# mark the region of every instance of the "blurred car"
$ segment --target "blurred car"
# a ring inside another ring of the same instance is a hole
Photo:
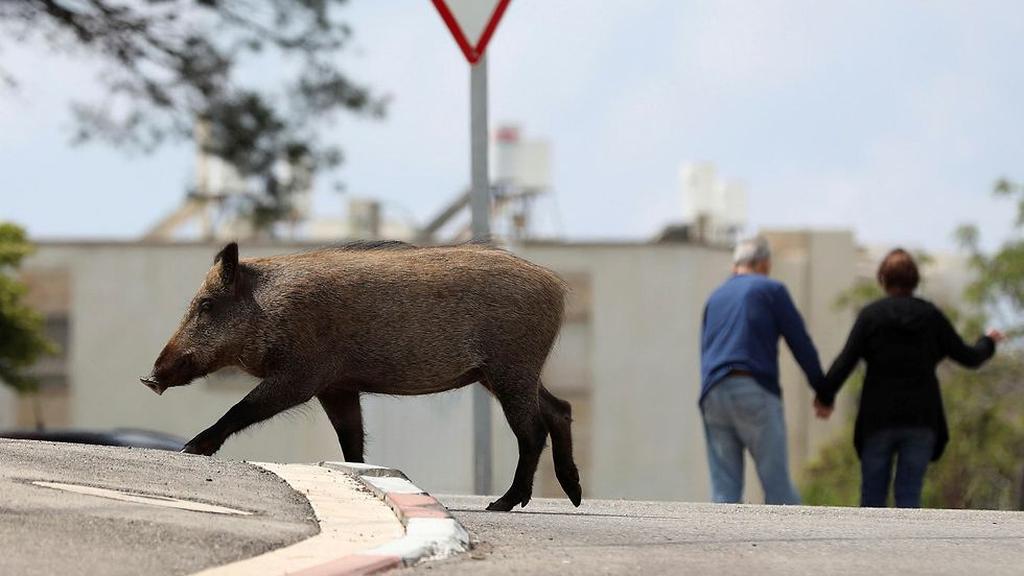
[[[65,429],[46,429],[40,430],[28,429],[0,431],[0,438],[49,441],[111,446],[131,447],[173,451],[180,451],[186,442],[184,439],[165,433],[139,429],[120,428],[111,430]]]

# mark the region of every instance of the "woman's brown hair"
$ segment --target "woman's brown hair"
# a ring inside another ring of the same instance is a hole
[[[880,284],[889,295],[908,296],[912,294],[920,282],[920,276],[918,268],[912,256],[906,251],[902,249],[895,249],[888,253],[882,262],[878,270],[877,277]]]

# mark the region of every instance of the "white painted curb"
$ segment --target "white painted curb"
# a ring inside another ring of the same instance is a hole
[[[256,557],[204,571],[194,576],[229,576],[255,574],[314,576],[350,576],[376,573],[417,563],[422,560],[446,558],[469,549],[469,534],[437,500],[413,484],[398,470],[373,465],[339,462],[322,462],[316,465],[252,463],[279,476],[297,491],[307,496],[316,514],[322,532],[303,541]],[[403,535],[389,542],[367,549],[339,553],[337,537],[352,529],[351,511],[346,508],[354,505],[351,495],[353,482],[358,482],[389,507],[400,525]],[[347,486],[339,485],[346,480]]]
[[[409,566],[421,560],[433,560],[447,558],[469,549],[469,534],[464,528],[437,500],[415,485],[399,470],[374,465],[340,462],[321,462],[321,466],[345,472],[356,476],[391,507],[405,527],[407,533],[404,538],[365,552],[360,555],[399,556],[404,566]]]

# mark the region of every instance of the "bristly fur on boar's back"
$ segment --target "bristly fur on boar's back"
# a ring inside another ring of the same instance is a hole
[[[518,317],[532,316],[533,320],[560,327],[567,288],[563,280],[553,272],[502,249],[483,244],[419,247],[396,241],[373,241],[352,243],[292,254],[242,261],[257,273],[260,279],[256,291],[274,299],[284,296],[293,301],[311,299],[349,305],[366,305],[369,300],[379,305],[382,321],[390,320],[383,314],[394,307],[408,308],[410,303],[395,302],[400,299],[415,299],[419,302],[433,302],[448,309],[457,304],[479,308],[482,317],[488,317],[499,308]],[[456,322],[458,318],[448,318],[446,322]]]
[[[567,288],[565,282],[551,270],[532,263],[505,250],[486,244],[469,243],[454,245],[420,247],[400,241],[358,241],[340,245],[315,249],[293,254],[243,260],[245,264],[253,265],[257,270],[276,271],[283,268],[306,269],[319,273],[373,271],[385,274],[400,272],[409,277],[426,274],[451,275],[452,279],[479,276],[499,282],[518,279],[548,284],[545,288],[556,290],[563,298]],[[442,277],[431,278],[421,275],[422,280],[442,281]]]

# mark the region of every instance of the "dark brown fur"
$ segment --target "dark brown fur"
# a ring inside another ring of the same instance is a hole
[[[518,441],[520,457],[511,488],[488,509],[507,510],[530,501],[534,471],[549,432],[557,476],[570,501],[579,506],[581,495],[578,472],[572,458],[570,405],[543,388],[539,375],[561,326],[566,287],[554,273],[501,250],[484,245],[421,248],[398,242],[365,242],[283,256],[238,261],[238,246],[232,242],[221,251],[178,328],[158,358],[146,384],[159,393],[227,366],[238,366],[263,381],[216,423],[187,444],[184,452],[213,455],[232,433],[317,397],[334,426],[347,461],[363,461],[363,430],[359,393],[414,395],[440,392],[480,382],[495,394]]]

